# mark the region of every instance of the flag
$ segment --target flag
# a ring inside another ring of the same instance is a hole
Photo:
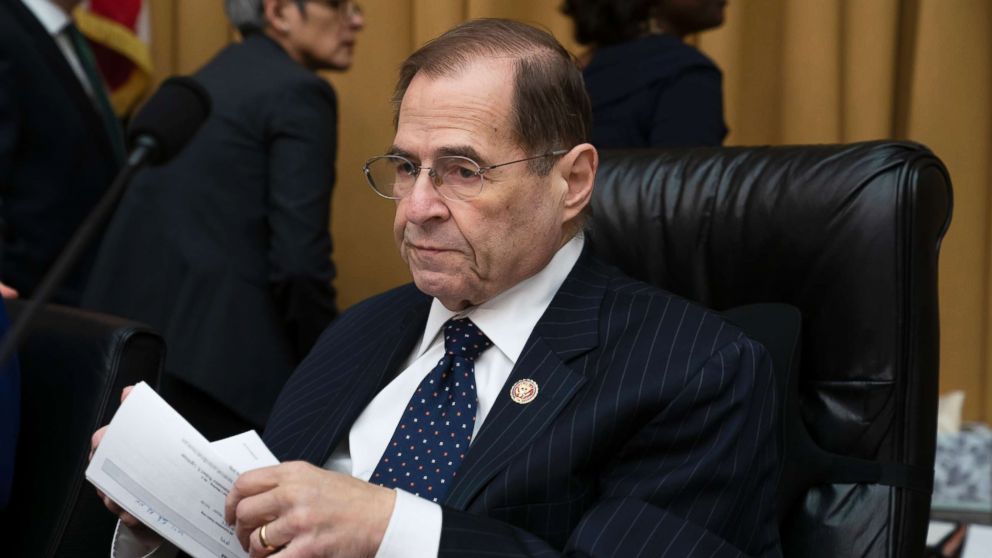
[[[123,118],[129,115],[148,90],[151,82],[152,67],[149,44],[147,0],[90,0],[75,11],[74,18],[77,26],[88,40],[93,51],[100,71],[109,90],[111,104],[118,117]]]

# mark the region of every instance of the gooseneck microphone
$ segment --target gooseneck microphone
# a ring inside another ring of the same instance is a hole
[[[162,83],[159,89],[147,102],[131,121],[127,135],[128,143],[131,149],[128,165],[140,164],[146,160],[152,165],[160,165],[172,159],[192,137],[209,115],[211,107],[209,95],[198,82],[189,77],[172,77]]]
[[[109,220],[135,173],[147,164],[158,165],[168,162],[185,146],[209,115],[211,108],[210,97],[204,88],[192,78],[179,76],[167,79],[134,117],[128,130],[129,153],[124,166],[101,199],[77,230],[45,275],[29,301],[0,343],[0,366],[11,356],[19,344],[38,309],[47,302],[89,244],[100,232]]]

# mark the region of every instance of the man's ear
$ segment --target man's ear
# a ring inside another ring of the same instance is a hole
[[[598,152],[590,143],[584,143],[576,146],[563,156],[558,167],[561,178],[566,182],[566,189],[563,202],[564,210],[563,218],[566,222],[571,221],[583,211],[590,201],[594,185],[596,171],[598,167]]]
[[[279,33],[285,33],[289,31],[289,23],[286,17],[287,4],[290,2],[286,0],[263,0],[263,10],[264,18],[268,27]]]

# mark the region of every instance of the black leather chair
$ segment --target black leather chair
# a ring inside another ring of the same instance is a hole
[[[796,306],[802,314],[801,360],[783,410],[784,465],[780,487],[779,512],[784,554],[789,557],[911,557],[923,555],[934,459],[938,378],[937,255],[951,215],[951,186],[945,167],[925,146],[899,142],[873,142],[848,145],[698,149],[604,153],[597,180],[589,237],[597,253],[634,276],[719,310],[754,303],[778,302]]]
[[[57,306],[48,306],[40,312],[19,353],[22,376],[22,410],[12,497],[7,512],[0,522],[0,555],[32,558],[107,557],[116,521],[97,498],[93,487],[85,479],[91,433],[101,426],[107,424],[118,407],[121,388],[143,380],[155,387],[163,364],[165,347],[161,337],[142,325],[114,317]],[[23,302],[6,301],[12,321],[23,310]]]

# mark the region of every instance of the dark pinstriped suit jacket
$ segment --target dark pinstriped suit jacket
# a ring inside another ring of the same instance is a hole
[[[763,348],[713,313],[663,291],[627,278],[584,253],[531,335],[507,383],[468,452],[444,504],[440,557],[544,556],[779,556],[773,509],[776,462],[774,443],[776,398],[770,362]],[[422,334],[432,299],[408,285],[367,300],[345,313],[328,329],[282,391],[265,432],[265,441],[281,460],[305,460],[322,466],[368,402],[395,376]],[[510,401],[507,387],[520,378],[533,378],[541,388],[536,400],[523,406]]]

